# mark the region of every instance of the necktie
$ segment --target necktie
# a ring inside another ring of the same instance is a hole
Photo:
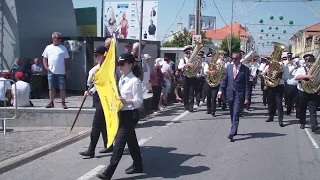
[[[234,64],[233,72],[234,80],[236,78],[237,74],[237,68]]]

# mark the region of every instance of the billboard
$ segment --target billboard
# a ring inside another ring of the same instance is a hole
[[[200,24],[201,30],[213,30],[215,29],[216,21],[216,17],[212,16],[201,16],[201,21],[200,21],[201,23]],[[191,30],[195,29],[195,15],[189,14],[189,27],[188,25],[189,30]]]
[[[80,36],[97,36],[97,11],[95,7],[90,7],[88,8],[79,8],[75,9],[75,11],[77,26],[79,27],[80,31]]]
[[[125,1],[121,2],[106,2],[104,10],[104,36],[107,36],[111,34],[116,34],[117,38],[132,39],[139,39],[140,25],[140,15],[141,3],[137,1]],[[144,1],[143,16],[142,32],[142,36],[143,40],[157,40],[157,28],[158,6],[158,1]]]

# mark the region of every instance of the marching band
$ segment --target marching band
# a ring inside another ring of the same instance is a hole
[[[252,51],[242,58],[242,52],[233,52],[231,62],[226,61],[223,51],[214,50],[206,54],[201,50],[202,46],[196,47],[186,46],[184,50],[184,58],[179,61],[178,69],[183,73],[184,83],[184,106],[186,111],[193,112],[195,107],[200,106],[200,102],[206,103],[207,109],[206,113],[216,117],[217,108],[216,106],[217,102],[222,103],[222,111],[226,110],[228,104],[231,120],[231,129],[228,138],[231,142],[235,141],[234,137],[238,134],[239,119],[243,116],[242,111],[246,107],[247,111],[251,111],[252,92],[256,85],[259,77],[261,81],[262,103],[268,106],[268,118],[266,122],[274,121],[274,117],[277,113],[280,128],[286,126],[283,122],[284,116],[283,107],[285,104],[286,110],[286,115],[290,116],[295,109],[296,116],[299,120],[301,129],[304,129],[306,124],[306,110],[309,109],[310,115],[310,126],[313,133],[320,130],[317,119],[317,111],[319,104],[319,92],[320,86],[318,74],[318,69],[313,66],[319,66],[319,59],[310,54],[305,55],[302,60],[298,57],[292,57],[292,53],[288,53],[286,57],[281,57],[283,49],[276,46],[271,57],[260,58]],[[142,90],[142,86],[138,76],[134,73],[134,69],[136,60],[133,53],[126,52],[121,54],[117,62],[121,77],[119,80],[118,87],[120,95],[120,100],[124,105],[120,111],[119,116],[119,130],[112,148],[103,150],[106,152],[113,152],[110,164],[104,172],[97,175],[100,179],[111,179],[116,168],[122,156],[127,143],[134,163],[126,170],[127,174],[139,173],[143,172],[143,168],[142,159],[135,131],[135,127],[138,122],[135,111],[140,108],[143,102]],[[93,122],[90,145],[87,151],[79,153],[82,155],[93,157],[95,148],[99,138],[100,133],[106,132],[103,112],[99,98],[94,87],[85,93],[86,96],[95,94],[97,100],[95,104],[96,110],[95,116]],[[103,55],[107,48],[99,47],[94,50],[96,61],[99,64],[90,71],[91,77],[96,72],[105,57]],[[92,84],[90,76],[87,83]]]

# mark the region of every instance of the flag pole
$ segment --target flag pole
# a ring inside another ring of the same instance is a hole
[[[141,0],[140,16],[140,27],[139,34],[140,32],[139,37],[139,52],[138,57],[139,61],[141,60],[141,56],[142,44],[142,38],[143,22],[143,12],[144,0]]]

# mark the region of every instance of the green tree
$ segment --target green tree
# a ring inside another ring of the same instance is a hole
[[[231,52],[238,51],[239,51],[241,46],[241,42],[240,38],[236,37],[237,36],[232,36],[231,43]],[[223,40],[221,45],[221,49],[224,50],[227,54],[228,56],[230,53],[228,43],[228,38],[230,38],[229,36],[227,37]]]
[[[175,34],[174,35],[173,40],[169,41],[166,41],[164,44],[163,42],[163,47],[183,47],[189,44],[193,44],[191,43],[192,39],[192,36],[185,27],[182,32],[178,32]],[[199,33],[202,35],[202,41],[204,44],[208,44],[212,43],[211,39],[206,37],[204,30]]]

